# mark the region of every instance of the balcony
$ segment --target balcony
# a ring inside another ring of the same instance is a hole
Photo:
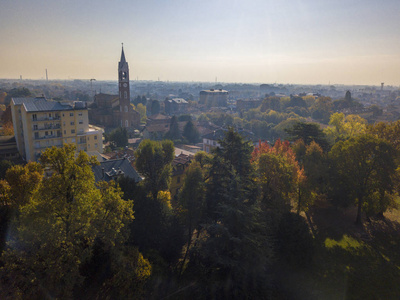
[[[32,119],[33,122],[47,121],[60,120],[61,120],[61,117],[60,116],[56,116],[54,117],[45,117]]]
[[[34,149],[45,149],[50,148],[54,146],[58,148],[61,148],[62,146],[62,144],[58,144],[56,145],[46,145],[34,146]]]
[[[41,127],[36,128],[35,130],[35,128],[32,130],[37,131],[43,130],[56,129],[61,129],[61,124],[49,124],[49,125]]]
[[[34,137],[34,140],[44,140],[56,138],[60,138],[63,136],[60,134],[58,135],[48,135],[40,137]]]

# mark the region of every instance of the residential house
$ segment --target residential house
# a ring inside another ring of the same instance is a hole
[[[137,183],[143,180],[134,168],[127,158],[118,158],[120,159],[109,160],[101,162],[100,161],[100,165],[93,166],[92,169],[94,173],[95,179],[96,182],[101,181],[105,181],[116,180],[120,177],[124,176],[135,180],[136,184]]]
[[[165,109],[165,113],[169,115],[178,115],[187,113],[188,107],[188,102],[185,100],[181,98],[175,98],[171,99],[167,99],[164,101]]]

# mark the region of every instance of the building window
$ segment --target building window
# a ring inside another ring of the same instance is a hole
[[[35,114],[32,115],[32,120],[35,121],[37,121],[37,115]]]
[[[72,143],[75,143],[75,138],[72,138]]]
[[[36,130],[38,130],[38,125],[33,125],[33,129]]]
[[[83,120],[81,120],[80,119],[79,124],[83,124]]]
[[[71,120],[70,125],[74,125],[74,121],[72,121]]]
[[[124,91],[124,98],[127,99],[127,93],[128,92]]]
[[[81,116],[84,114],[80,113],[77,115]]]
[[[75,134],[75,129],[72,129],[71,132],[71,134]]]
[[[125,112],[128,112],[128,106],[124,106],[126,107],[124,108]]]
[[[39,139],[39,133],[37,132],[35,132],[34,137],[35,135],[35,139]]]
[[[95,148],[99,147],[98,146],[97,142],[96,144],[95,142]]]
[[[70,114],[71,117],[75,115],[74,114],[72,111]]]
[[[90,144],[88,144],[88,149],[90,149]]]
[[[66,134],[66,130],[64,130],[64,134]]]
[[[128,127],[129,125],[129,124],[128,120],[125,120],[125,127]]]
[[[94,139],[97,140],[97,135],[96,136],[95,134]]]

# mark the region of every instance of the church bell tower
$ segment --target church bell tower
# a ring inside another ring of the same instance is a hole
[[[118,65],[119,92],[120,117],[120,127],[129,127],[129,121],[130,99],[129,73],[129,67],[126,61],[123,47],[123,43],[122,46],[121,58]]]

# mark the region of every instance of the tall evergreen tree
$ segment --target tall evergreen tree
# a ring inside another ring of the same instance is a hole
[[[173,141],[180,140],[181,138],[181,134],[176,116],[173,116],[171,119],[170,123],[170,127],[169,131],[165,134],[165,138]]]
[[[199,288],[202,297],[210,298],[229,299],[258,298],[265,297],[268,288],[266,267],[270,261],[271,245],[266,235],[266,229],[260,217],[260,212],[254,198],[253,187],[254,175],[250,161],[252,146],[248,143],[234,130],[229,129],[224,139],[220,141],[221,147],[216,149],[211,165],[206,186],[206,215],[202,224],[207,237],[196,246],[191,253],[188,274],[196,273],[200,279]]]
[[[191,120],[189,120],[186,124],[183,131],[183,137],[188,140],[188,142],[193,144],[199,141],[200,135],[198,130]]]

